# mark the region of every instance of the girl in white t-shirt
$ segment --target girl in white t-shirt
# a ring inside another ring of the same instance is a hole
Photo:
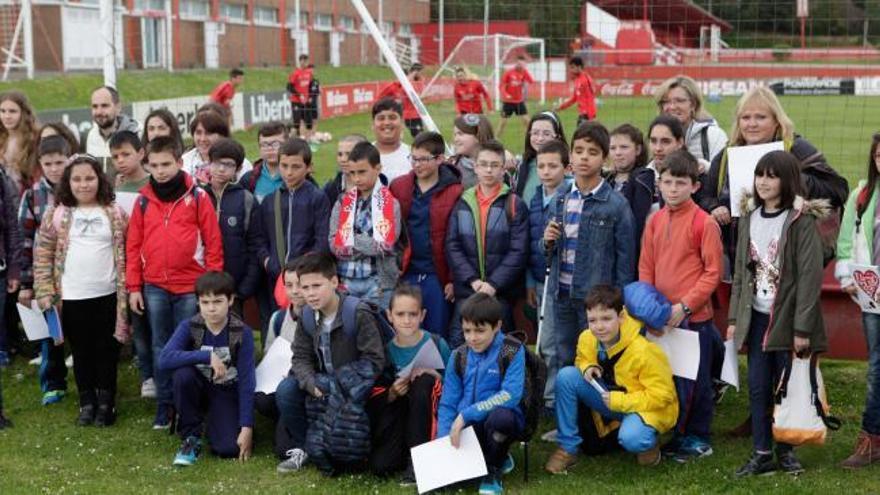
[[[119,348],[129,337],[130,331],[127,319],[127,299],[125,295],[125,238],[128,216],[114,201],[113,187],[103,173],[98,160],[89,155],[74,155],[57,188],[55,206],[48,209],[43,218],[35,250],[34,263],[34,284],[35,296],[41,308],[63,307],[61,322],[64,336],[70,343],[74,359],[74,373],[80,398],[79,425],[109,426],[116,420],[115,402]]]

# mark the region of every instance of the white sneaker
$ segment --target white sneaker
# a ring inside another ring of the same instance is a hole
[[[34,358],[28,362],[29,365],[34,366],[40,366],[42,363],[42,355],[39,355]]]
[[[73,357],[71,354],[70,357],[69,355],[65,361],[65,364],[67,368],[73,368]]]
[[[295,472],[302,468],[305,463],[308,459],[308,455],[302,449],[297,448],[286,451],[287,459],[278,464],[276,470],[280,473],[284,473]]]
[[[141,390],[141,398],[150,399],[155,399],[157,394],[155,383],[153,378],[149,378],[142,383]]]

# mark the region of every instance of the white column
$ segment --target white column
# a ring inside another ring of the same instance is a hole
[[[103,69],[104,85],[116,88],[115,44],[114,41],[114,9],[113,0],[100,0],[99,9],[99,13],[101,25],[101,34],[103,50]]]
[[[21,13],[23,17],[22,29],[23,39],[24,61],[26,67],[27,79],[33,79],[34,75],[34,60],[33,43],[32,20],[32,5],[31,0],[22,0]]]

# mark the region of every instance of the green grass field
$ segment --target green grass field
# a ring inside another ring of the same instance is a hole
[[[366,475],[348,475],[328,481],[312,469],[284,478],[275,473],[269,424],[259,421],[255,459],[244,465],[204,456],[195,469],[172,469],[171,461],[179,440],[151,430],[153,403],[139,399],[136,372],[128,361],[121,364],[119,406],[121,414],[118,425],[106,430],[74,427],[77,399],[71,373],[71,395],[58,405],[41,408],[36,368],[27,366],[19,359],[12,368],[1,371],[6,412],[17,423],[13,429],[0,432],[0,494],[37,493],[328,493],[413,493],[399,488],[395,482]],[[865,363],[829,361],[823,367],[834,413],[846,421],[842,431],[832,434],[826,447],[809,447],[799,451],[808,472],[797,480],[781,475],[751,480],[735,480],[731,474],[748,457],[750,440],[724,438],[723,433],[740,422],[747,413],[746,391],[730,392],[716,413],[714,456],[687,466],[666,462],[655,468],[639,468],[632,456],[619,454],[583,460],[568,476],[551,477],[540,470],[553,446],[536,441],[531,449],[532,482],[522,483],[522,450],[514,447],[518,469],[504,481],[510,493],[568,493],[588,491],[596,493],[753,493],[775,491],[782,493],[876,493],[880,488],[877,466],[854,474],[839,469],[836,464],[850,453],[858,429],[865,395]],[[801,133],[827,154],[830,163],[851,181],[863,176],[871,134],[880,128],[880,99],[856,97],[785,97],[782,101]],[[148,99],[204,93],[224,75],[182,72],[169,79],[164,73],[120,74],[120,88],[133,99]],[[81,106],[100,79],[93,76],[69,76],[62,81],[39,80],[16,85],[45,107]],[[599,111],[600,120],[610,127],[629,121],[644,129],[656,112],[650,98],[605,98]],[[321,121],[318,128],[338,136],[351,132],[370,134],[370,119],[366,114]],[[283,70],[250,69],[246,90],[277,89]],[[315,174],[322,184],[335,172],[334,143],[321,145],[315,155]],[[361,67],[338,72],[334,81],[387,78],[386,69]],[[446,137],[451,139],[453,111],[451,102],[430,105],[431,112]],[[516,154],[522,151],[524,131],[521,123],[512,121],[501,140]],[[735,98],[707,105],[725,129],[729,129]],[[251,158],[258,157],[255,129],[235,135],[246,147]],[[576,116],[571,109],[562,116],[570,135]]]

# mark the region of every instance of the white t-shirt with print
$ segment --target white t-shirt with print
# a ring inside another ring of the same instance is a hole
[[[63,300],[77,300],[90,299],[109,295],[116,292],[117,272],[114,259],[112,231],[109,219],[101,207],[73,208],[70,222],[68,246],[61,283]]]

